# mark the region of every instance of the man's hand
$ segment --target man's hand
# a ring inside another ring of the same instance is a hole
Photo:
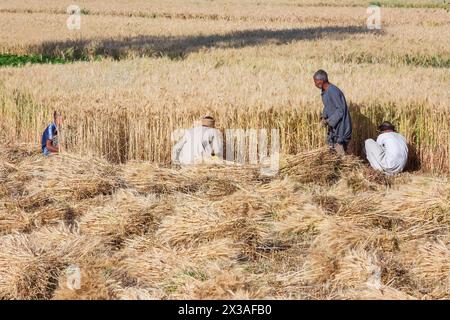
[[[327,127],[329,126],[327,121],[325,120],[327,119],[322,118],[321,121],[322,126]]]

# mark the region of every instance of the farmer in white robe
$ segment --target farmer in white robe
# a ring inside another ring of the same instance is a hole
[[[174,145],[172,152],[172,157],[173,163],[184,165],[196,164],[208,162],[212,159],[215,159],[219,161],[223,159],[223,141],[221,132],[217,129],[214,128],[215,124],[215,120],[210,116],[204,116],[201,121],[201,125],[197,125],[186,131],[181,139]]]
[[[378,127],[380,134],[375,142],[372,138],[365,141],[365,150],[368,161],[374,169],[381,171],[388,175],[392,175],[403,171],[407,163],[408,153],[407,141],[403,136],[395,131],[395,126],[388,122],[384,122]]]

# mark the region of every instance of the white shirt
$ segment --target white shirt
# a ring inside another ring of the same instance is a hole
[[[187,130],[180,141],[173,146],[172,155],[172,161],[177,162],[183,165],[194,164],[203,162],[203,159],[210,158],[213,154],[222,160],[223,155],[223,140],[221,132],[217,129],[199,125]]]
[[[381,146],[384,152],[384,156],[381,161],[384,168],[392,172],[392,173],[401,172],[404,168],[406,164],[408,155],[408,149],[406,139],[400,134],[396,132],[387,132],[379,135],[377,139],[377,143]]]

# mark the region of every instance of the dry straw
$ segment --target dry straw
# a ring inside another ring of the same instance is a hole
[[[81,232],[86,235],[94,236],[98,235],[105,239],[109,238],[112,244],[119,245],[124,239],[133,235],[142,235],[153,231],[157,228],[158,218],[155,214],[156,210],[154,210],[158,205],[158,200],[153,196],[140,196],[130,191],[120,190],[115,193],[110,201],[102,206],[96,207],[91,209],[81,217],[79,225]]]
[[[47,158],[29,154],[17,159],[8,158],[9,167],[3,177],[7,191],[0,196],[0,297],[7,299],[58,299],[107,299],[220,298],[224,299],[249,298],[305,298],[309,299],[366,298],[386,299],[415,298],[447,298],[448,260],[448,180],[413,174],[393,178],[389,181],[373,179],[360,162],[350,157],[341,158],[324,148],[303,154],[290,156],[281,175],[262,179],[257,168],[242,166],[204,166],[184,168],[157,166],[135,162],[124,165],[115,165],[90,157],[76,157],[70,154]],[[86,280],[78,291],[67,288],[67,266],[80,266],[82,279]],[[356,177],[369,188],[354,188],[348,177]],[[333,172],[333,179],[323,179],[316,172]]]
[[[33,243],[27,235],[15,234],[13,235],[7,235],[0,238],[1,249],[0,252],[0,297],[3,299],[46,299],[50,298],[55,284],[58,270],[60,266],[58,262],[52,254],[44,251]]]

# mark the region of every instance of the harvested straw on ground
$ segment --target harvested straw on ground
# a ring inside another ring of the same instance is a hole
[[[177,192],[190,193],[196,192],[202,184],[206,181],[204,176],[193,176],[182,171],[149,163],[137,162],[130,162],[125,165],[123,165],[120,171],[120,177],[129,188],[132,188],[142,193],[148,193],[165,194]]]
[[[382,280],[381,276],[382,270],[381,264],[375,252],[359,248],[355,248],[350,250],[343,258],[338,260],[337,267],[337,272],[335,273],[332,281],[333,285],[341,289],[354,288],[360,289],[363,288],[374,288],[378,289],[382,287]]]
[[[239,243],[244,244],[253,243],[264,236],[264,227],[261,225],[262,219],[256,215],[237,215],[231,216],[224,213],[219,209],[209,204],[195,201],[186,202],[181,206],[176,207],[174,214],[166,217],[162,222],[157,234],[161,241],[174,245],[193,244],[225,237],[230,237]]]
[[[361,247],[366,249],[381,248],[388,251],[394,250],[396,245],[394,235],[386,231],[379,228],[367,228],[353,224],[345,219],[335,219],[332,223],[326,224],[322,230],[313,241],[312,246],[314,249],[323,250],[336,257],[343,256],[347,250],[354,248]]]
[[[266,217],[270,215],[273,211],[274,205],[279,204],[279,199],[275,198],[270,199],[266,197],[261,193],[247,190],[241,190],[243,191],[236,192],[214,203],[214,207],[218,209],[226,215],[231,217],[248,216],[253,216],[257,215],[262,217]]]
[[[310,250],[306,258],[304,263],[301,267],[298,276],[299,281],[306,285],[320,285],[330,281],[330,280],[337,269],[337,258],[331,254],[325,251],[321,250]]]
[[[27,213],[22,210],[16,206],[9,206],[9,202],[0,202],[0,235],[6,234],[14,232],[26,232],[30,231],[32,227],[31,228],[32,221]]]
[[[0,209],[0,215],[4,216],[4,222],[6,225],[11,221],[18,219],[17,225],[14,226],[30,232],[44,226],[56,226],[63,222],[69,226],[74,225],[82,215],[84,215],[88,210],[94,206],[98,206],[108,200],[108,196],[100,195],[92,198],[89,198],[76,201],[71,201],[45,204],[45,206],[33,208],[26,210],[20,207],[20,200],[9,197],[4,200],[2,205],[3,209]]]
[[[395,220],[395,230],[399,239],[403,241],[418,239],[432,235],[437,235],[448,234],[450,227],[449,213],[450,211],[450,197],[441,181],[436,181],[436,184],[432,185],[422,186],[420,189],[413,186],[404,186],[400,189],[391,191],[384,198],[379,208],[374,214],[381,216],[388,217],[392,220]]]
[[[81,217],[79,225],[82,233],[86,235],[96,235],[106,238],[104,240],[118,245],[126,238],[132,235],[140,235],[154,231],[157,227],[159,217],[155,214],[154,209],[158,206],[159,200],[154,196],[140,196],[134,192],[127,190],[118,190],[112,197],[109,202],[103,205],[89,210],[86,214]]]
[[[394,288],[387,286],[383,286],[380,288],[369,288],[361,290],[351,290],[342,292],[338,297],[340,299],[367,300],[417,300],[417,298]]]
[[[77,226],[69,227],[63,224],[57,226],[43,227],[29,234],[29,239],[33,244],[35,246],[46,252],[50,252],[60,261],[65,264],[79,264],[94,257],[104,257],[109,255],[108,249],[100,235],[83,235]]]
[[[51,297],[56,281],[60,265],[53,255],[40,249],[32,242],[28,236],[17,234],[6,235],[0,238],[0,299],[47,299]]]
[[[128,186],[144,193],[155,193],[162,194],[178,192],[187,193],[198,193],[214,200],[221,196],[224,196],[232,193],[238,189],[239,185],[246,184],[260,180],[258,168],[254,166],[246,166],[234,165],[230,166],[220,165],[203,165],[187,166],[180,168],[163,167],[153,164],[138,162],[131,162],[121,167],[121,177]]]
[[[303,183],[329,184],[338,180],[341,175],[341,171],[347,171],[355,169],[357,166],[361,166],[361,162],[358,158],[351,156],[346,156],[342,157],[326,148],[321,148],[294,155],[286,156],[281,159],[280,175],[288,175],[292,178]]]
[[[0,164],[0,181],[2,184],[6,183],[8,175],[12,172],[17,171],[17,166],[11,163],[5,161],[1,161]],[[1,196],[3,193],[0,193]]]
[[[222,268],[235,264],[232,260],[238,253],[229,240],[219,240],[204,243],[200,245],[181,248],[173,248],[166,246],[156,246],[149,250],[144,252],[130,250],[124,249],[124,256],[120,262],[121,270],[126,273],[131,277],[136,279],[139,284],[152,289],[159,288],[163,288],[167,294],[174,292],[185,283],[193,280],[191,279],[205,279],[208,266],[212,263],[218,263]]]
[[[214,239],[214,238],[226,236],[224,233],[233,229],[233,221],[229,221],[225,220],[224,214],[206,202],[193,199],[189,200],[184,200],[182,205],[175,206],[173,214],[166,217],[161,221],[161,225],[157,232],[157,236],[164,242],[173,245],[193,244]]]
[[[418,290],[425,293],[432,298],[449,298],[450,274],[450,243],[445,243],[444,239],[431,239],[425,239],[406,242],[401,248],[398,258],[406,267]]]
[[[336,217],[338,221],[344,221],[352,223],[356,226],[363,227],[367,229],[374,228],[379,228],[389,230],[393,229],[398,219],[393,215],[380,214],[379,209],[383,198],[383,194],[377,193],[366,192],[356,196],[351,194],[339,195],[339,200],[333,203],[325,203],[329,199],[327,195],[336,195],[336,189],[332,188],[329,192],[318,195],[316,201],[323,203],[323,206],[332,206],[331,210],[327,212]]]
[[[134,254],[140,253],[151,250],[153,247],[157,246],[157,242],[158,243],[153,235],[145,234],[147,235],[135,235],[128,238],[124,240],[123,244],[123,248],[121,251],[122,255],[123,254],[129,251],[133,253]]]
[[[2,144],[0,147],[0,163],[8,163],[13,165],[17,165],[25,159],[35,157],[40,155],[38,149],[32,144],[22,144],[6,145]]]
[[[267,298],[267,287],[264,287],[264,282],[259,279],[253,279],[254,277],[247,276],[243,270],[239,268],[232,268],[230,269],[224,269],[211,272],[210,279],[196,284],[180,297],[176,298],[183,298],[193,297],[193,299],[218,299],[225,300],[229,299],[236,300],[264,299]]]
[[[84,264],[77,266],[80,273],[79,276],[79,285],[70,281],[71,273],[75,271],[70,269],[70,266],[61,272],[58,283],[58,286],[54,293],[52,299],[59,300],[105,300],[118,299],[113,289],[114,280],[110,280],[109,270],[113,267],[113,264],[109,262],[99,262],[97,259],[92,261],[88,261]]]
[[[361,167],[361,169],[351,171],[344,178],[346,183],[348,187],[350,187],[353,193],[372,191],[382,191],[387,188],[393,185],[395,177],[390,176],[386,175],[380,171],[375,170],[369,167]]]
[[[119,287],[114,289],[114,293],[117,297],[117,299],[122,300],[158,300],[163,298],[164,294],[162,290],[156,288],[150,289],[135,287],[127,287],[125,288]]]
[[[56,155],[46,158],[41,158],[35,161],[21,163],[17,172],[10,176],[7,186],[12,190],[17,183],[22,182],[22,187],[18,196],[18,202],[20,206],[26,210],[32,210],[50,203],[63,203],[69,201],[76,201],[91,198],[103,194],[110,194],[119,186],[119,182],[115,175],[115,169],[107,163],[98,159],[68,155]]]
[[[283,219],[274,224],[274,231],[287,236],[296,237],[306,237],[309,235],[313,235],[318,234],[321,230],[329,221],[330,217],[325,214],[321,209],[316,206],[309,204],[303,205],[305,206],[295,208],[287,209]]]
[[[450,188],[446,179],[413,174],[393,178],[388,188],[383,181],[371,181],[357,163],[354,167],[344,163],[346,157],[325,163],[327,168],[337,168],[336,180],[313,180],[304,184],[305,175],[296,180],[296,173],[307,174],[299,162],[292,172],[294,177],[284,175],[261,179],[257,170],[236,166],[227,175],[227,168],[220,166],[204,166],[184,168],[159,168],[149,172],[144,171],[155,166],[139,163],[131,181],[124,171],[133,169],[134,164],[117,166],[89,158],[74,159],[71,155],[46,158],[25,155],[23,159],[17,159],[5,172],[3,185],[7,192],[0,195],[0,233],[6,234],[0,238],[0,298],[144,299],[183,298],[304,298],[309,299],[366,298],[388,299],[407,298],[448,298],[446,283],[449,238],[448,211]],[[82,277],[90,277],[80,291],[68,289],[66,270],[71,264],[82,268]],[[353,175],[369,186],[356,190],[347,179]],[[311,177],[316,175],[317,162],[305,169],[312,170]],[[66,173],[55,164],[68,163]],[[100,180],[109,188],[95,187]],[[149,177],[166,180],[153,181]]]
[[[216,178],[208,177],[206,181],[200,186],[196,193],[197,196],[212,200],[220,200],[222,197],[230,195],[240,189],[238,182],[235,182],[230,179]]]
[[[258,165],[240,164],[232,162],[226,164],[206,165],[186,166],[182,168],[182,171],[189,175],[196,176],[205,176],[208,178],[212,178],[220,180],[227,180],[231,181],[240,185],[247,185],[258,182],[267,180],[267,178],[261,176],[261,169]]]
[[[410,225],[414,223],[432,222],[438,225],[446,226],[450,226],[450,217],[448,213],[450,210],[450,194],[443,184],[436,181],[437,183],[428,187],[417,188],[414,186],[404,186],[399,190],[389,192],[385,198],[382,205],[382,210],[393,215],[396,215],[402,218],[406,225]]]

